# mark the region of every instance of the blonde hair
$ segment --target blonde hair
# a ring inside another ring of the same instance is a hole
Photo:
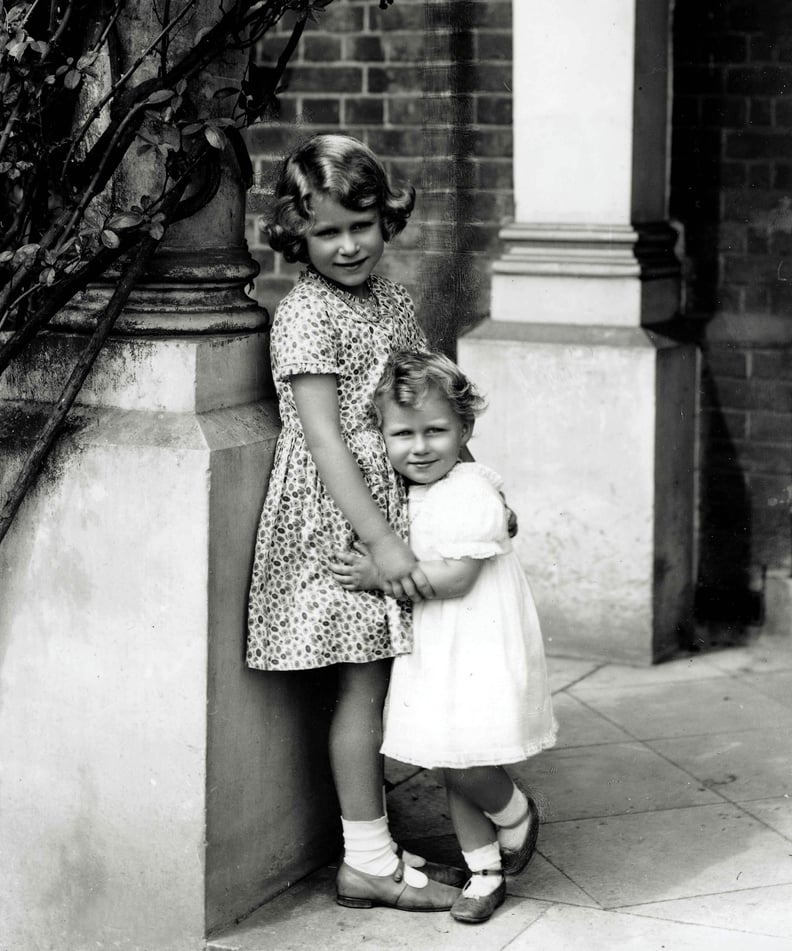
[[[390,397],[398,406],[418,409],[433,388],[440,392],[449,402],[456,416],[463,422],[472,426],[475,419],[486,407],[486,402],[474,385],[454,362],[440,352],[401,351],[392,355],[388,361],[374,393],[374,404],[378,420],[381,424],[381,415],[378,404],[384,397]]]
[[[289,262],[309,263],[305,238],[315,221],[310,203],[313,195],[329,196],[351,211],[366,211],[374,207],[379,212],[384,240],[388,241],[403,230],[414,206],[415,190],[411,185],[395,186],[382,163],[368,146],[353,137],[337,134],[319,134],[313,136],[295,149],[284,161],[275,190],[275,203],[271,220],[266,227],[270,246]]]

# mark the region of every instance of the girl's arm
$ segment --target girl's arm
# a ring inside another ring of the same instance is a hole
[[[479,575],[485,560],[467,557],[456,559],[446,558],[429,561],[420,561],[419,566],[431,587],[431,591],[421,591],[425,599],[447,599],[461,597],[471,589]],[[371,590],[383,588],[383,581],[371,556],[364,546],[356,545],[355,551],[336,553],[336,562],[330,567],[338,583],[348,590]]]
[[[458,559],[445,558],[437,561],[420,561],[419,565],[432,589],[432,597],[441,599],[461,597],[471,589],[478,578],[485,560],[467,557]]]
[[[422,593],[431,589],[410,548],[394,532],[372,496],[355,459],[341,436],[336,377],[331,374],[302,374],[291,377],[292,391],[307,445],[325,487],[361,540],[367,547],[390,593],[397,597],[405,595],[413,600],[421,600]]]

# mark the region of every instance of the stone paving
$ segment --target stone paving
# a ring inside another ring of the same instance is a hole
[[[488,923],[476,926],[455,923],[447,913],[413,914],[386,909],[350,910],[334,904],[334,867],[323,868],[264,906],[235,929],[208,942],[207,951],[285,951],[366,948],[375,951],[464,949],[523,951],[696,951],[708,947],[723,951],[792,951],[792,638],[764,636],[747,645],[689,655],[647,669],[556,657],[548,658],[560,732],[558,746],[515,769],[539,804],[543,819],[537,853],[523,874],[510,880],[508,898]],[[388,777],[395,785],[387,800],[395,837],[407,846],[437,860],[460,862],[440,785],[433,772],[388,762]]]

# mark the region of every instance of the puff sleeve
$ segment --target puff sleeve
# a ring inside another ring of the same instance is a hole
[[[299,286],[278,305],[271,333],[271,353],[273,376],[276,381],[283,381],[294,375],[306,373],[317,374],[333,374],[339,372],[338,344],[334,321],[329,318],[327,302],[307,288]]]
[[[496,473],[477,463],[459,463],[438,488],[440,491],[431,506],[431,525],[427,526],[433,537],[433,546],[442,557],[453,558],[471,557],[485,559],[511,551],[505,506],[499,491],[502,482]]]

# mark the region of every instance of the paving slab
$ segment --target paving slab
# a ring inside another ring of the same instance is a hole
[[[758,691],[762,694],[788,707],[792,707],[792,671],[766,671],[758,672],[752,669],[742,677],[742,682]]]
[[[509,951],[627,951],[701,951],[704,947],[724,951],[790,951],[789,939],[754,935],[717,928],[655,920],[634,915],[557,905],[548,909],[546,913],[526,928],[509,947]]]
[[[571,686],[589,689],[608,689],[628,687],[641,687],[672,683],[685,683],[706,679],[728,677],[728,672],[707,661],[706,655],[692,655],[648,667],[637,667],[613,664],[602,665],[588,675]]]
[[[453,830],[448,811],[445,788],[438,773],[428,770],[424,770],[409,779],[388,794],[387,802],[390,825],[393,837],[400,842],[407,838],[416,839],[453,834]]]
[[[679,899],[756,887],[792,883],[792,851],[787,840],[733,804],[722,804],[547,824],[542,831],[542,852],[555,867],[562,869],[570,879],[606,909],[654,901]]]
[[[514,769],[515,774],[531,792],[540,806],[540,813],[546,822],[614,815],[718,802],[720,798],[678,767],[642,743],[633,741],[590,747],[579,747],[547,751]]]
[[[765,696],[749,685],[731,677],[696,681],[695,688],[689,683],[676,683],[639,687],[615,688],[607,691],[589,687],[582,683],[570,688],[570,693],[590,706],[598,713],[624,729],[636,738],[645,740],[744,730],[757,730],[769,725],[792,728],[792,708]]]
[[[593,672],[603,666],[601,662],[557,657],[547,657],[548,680],[551,692],[556,693],[586,678]]]
[[[792,639],[766,637],[751,645],[744,647],[735,647],[702,655],[703,661],[727,672],[739,675],[746,673],[765,673],[777,670],[792,671]]]
[[[768,826],[776,831],[787,839],[792,841],[792,796],[786,794],[782,797],[756,800],[741,805],[744,811],[758,819]]]
[[[510,897],[484,927],[464,925],[454,921],[448,912],[426,913],[408,913],[386,908],[350,909],[337,905],[334,900],[334,869],[326,869],[296,885],[254,913],[242,924],[212,938],[207,944],[207,951],[304,951],[308,949],[342,951],[364,947],[373,951],[419,951],[469,948],[473,939],[477,951],[498,951],[508,945],[549,907],[546,903]]]
[[[508,878],[508,894],[548,902],[569,904],[587,907],[599,907],[598,902],[577,885],[561,870],[552,865],[541,853],[541,841],[540,847],[524,870],[517,876]]]
[[[792,951],[792,642],[761,638],[743,647],[705,651],[646,669],[549,656],[548,667],[560,729],[558,746],[512,769],[538,803],[542,818],[537,853],[523,873],[508,880],[508,900],[486,925],[470,927],[454,922],[447,913],[409,914],[387,909],[351,910],[334,903],[334,868],[328,867],[298,883],[231,930],[207,943],[207,951],[344,951],[365,946],[375,951],[477,949],[484,951],[684,951]],[[460,865],[462,861],[449,816],[440,772],[386,760],[386,777],[393,786],[387,798],[392,833],[403,846],[434,860]]]
[[[578,698],[566,693],[555,695],[553,699],[554,712],[559,725],[558,738],[555,749],[620,742],[633,739],[628,733],[602,716]]]
[[[792,884],[743,890],[666,902],[654,903],[637,906],[629,910],[637,914],[677,921],[730,929],[745,934],[747,948],[749,935],[766,935],[789,939],[792,948]]]
[[[647,745],[696,778],[707,788],[717,792],[730,801],[738,802],[792,794],[792,729],[777,730],[768,729],[759,731],[743,731],[735,733],[722,733],[711,735],[703,745],[699,737],[685,737],[668,740],[649,741]],[[761,756],[757,756],[757,750],[761,750]]]
[[[404,763],[385,757],[384,768],[386,784],[394,786],[404,782],[421,772],[421,767]]]

